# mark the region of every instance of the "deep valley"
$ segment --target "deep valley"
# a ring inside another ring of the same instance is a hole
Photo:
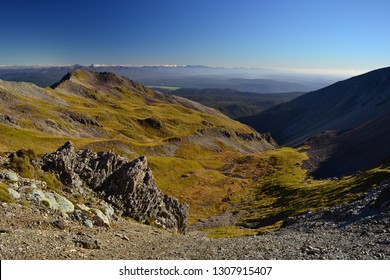
[[[0,258],[55,259],[178,259],[248,259],[252,258],[309,259],[389,259],[389,210],[390,150],[389,113],[390,75],[389,68],[380,69],[308,93],[298,92],[264,94],[226,89],[177,89],[164,94],[117,74],[78,68],[68,73],[49,87],[40,87],[31,83],[0,80],[0,224]]]

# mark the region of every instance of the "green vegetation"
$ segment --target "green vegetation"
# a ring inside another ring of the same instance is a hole
[[[222,227],[210,228],[203,230],[209,237],[218,238],[229,238],[245,236],[255,235],[257,234],[257,230],[243,228],[232,226],[228,227]]]
[[[355,197],[360,193],[378,184],[383,180],[390,177],[390,169],[384,166],[369,170],[356,176],[350,176],[335,180],[315,180],[308,176],[307,172],[301,168],[302,161],[306,159],[306,154],[302,153],[290,148],[284,148],[275,150],[268,151],[264,154],[244,157],[239,160],[240,168],[244,169],[252,174],[257,171],[250,170],[250,166],[254,165],[261,168],[265,172],[262,177],[248,187],[242,192],[236,194],[232,201],[239,203],[242,210],[246,210],[248,214],[244,215],[241,219],[241,221],[248,224],[252,224],[259,228],[259,233],[277,229],[281,226],[283,220],[288,217],[300,214],[307,211],[322,208],[326,208],[338,204],[344,203]]]
[[[50,208],[51,207],[50,202],[46,200],[42,200],[41,202],[45,207]]]
[[[11,196],[9,195],[8,190],[9,186],[5,184],[1,183],[0,184],[0,202],[2,202],[11,203],[13,200]]]
[[[220,171],[206,168],[198,160],[185,159],[174,157],[149,157],[148,159],[150,168],[152,169],[158,186],[167,194],[175,196],[181,201],[185,201],[190,205],[189,222],[191,223],[200,218],[207,217],[218,214],[224,206],[220,199],[228,196],[233,192],[241,188],[238,180],[225,177]]]
[[[41,154],[53,151],[69,140],[75,144],[76,149],[89,148],[95,151],[111,150],[120,155],[133,159],[142,153],[147,155],[158,185],[165,192],[190,204],[190,221],[216,214],[228,204],[220,200],[243,188],[244,182],[237,178],[230,178],[223,175],[221,169],[234,158],[242,154],[230,151],[221,141],[209,149],[182,139],[195,134],[200,130],[217,129],[236,131],[242,133],[254,133],[252,129],[240,123],[222,116],[218,112],[209,113],[196,110],[166,101],[160,97],[156,98],[155,93],[139,84],[126,81],[115,76],[105,77],[113,80],[101,82],[98,76],[82,70],[78,70],[72,73],[72,79],[64,82],[55,89],[41,90],[37,96],[48,95],[41,98],[26,97],[19,93],[12,91],[10,95],[13,101],[0,104],[0,109],[15,117],[20,126],[10,126],[0,123],[0,151],[16,151],[21,148]],[[51,174],[41,173],[34,168],[33,157],[24,154],[13,158],[10,167],[24,177],[39,179],[47,182],[48,188],[57,191],[62,188],[59,181]],[[166,156],[166,149],[169,145],[173,146],[173,156]],[[206,137],[197,141],[209,141]]]
[[[164,192],[190,204],[189,220],[190,224],[201,218],[207,218],[225,211],[244,210],[246,214],[240,218],[240,222],[258,228],[222,227],[204,230],[212,237],[225,237],[259,234],[279,228],[286,217],[307,211],[345,202],[384,179],[390,177],[389,166],[381,166],[353,177],[347,177],[336,180],[313,180],[301,166],[307,157],[303,150],[284,148],[245,156],[227,143],[218,138],[212,138],[198,131],[234,131],[242,133],[255,133],[252,129],[240,123],[222,116],[217,112],[199,111],[166,101],[163,97],[156,98],[154,93],[141,85],[115,78],[104,83],[90,73],[78,69],[72,78],[55,89],[45,89],[46,96],[42,99],[25,97],[12,91],[0,106],[1,112],[15,112],[13,116],[19,125],[0,124],[0,151],[16,151],[22,148],[10,161],[9,167],[24,177],[42,180],[47,183],[48,188],[57,192],[61,190],[62,185],[53,174],[40,171],[34,165],[35,153],[41,154],[53,151],[70,139],[78,149],[90,148],[96,151],[111,150],[120,155],[133,159],[141,154],[146,154],[158,186]],[[0,198],[3,202],[10,198],[5,185],[1,185]],[[238,114],[246,111],[242,108],[238,108]],[[82,197],[78,197],[76,202],[84,202]],[[232,100],[236,98],[233,91]]]
[[[62,184],[53,173],[49,172],[43,172],[38,178],[38,179],[46,182],[47,186],[47,188],[56,192],[59,192],[61,187],[62,187]]]
[[[19,150],[18,152],[14,153],[12,157],[10,158],[10,162],[8,167],[16,172],[21,176],[27,178],[35,178],[38,174],[38,169],[33,166],[32,162],[36,157],[35,153],[31,150]]]
[[[48,172],[44,172],[38,167],[33,164],[34,160],[37,160],[37,156],[35,154],[32,150],[19,150],[11,155],[9,164],[7,167],[13,170],[23,177],[33,179],[41,180],[47,182],[47,188],[59,193],[62,184],[56,177],[53,173]]]

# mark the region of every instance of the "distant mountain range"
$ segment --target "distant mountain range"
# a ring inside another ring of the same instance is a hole
[[[298,146],[305,143],[309,146],[308,151],[312,156],[312,162],[308,164],[308,168],[317,176],[322,177],[347,175],[361,169],[367,168],[390,157],[390,67],[380,69],[339,82],[319,90],[305,94],[289,102],[278,105],[255,116],[239,118],[239,121],[247,124],[260,131],[269,131],[279,144],[287,146]]]
[[[142,83],[148,86],[163,86],[195,88],[229,88],[247,92],[268,93],[300,91],[306,92],[326,86],[341,78],[329,76],[325,78],[315,75],[311,75],[299,74],[291,72],[279,72],[271,70],[242,68],[207,67],[205,66],[128,66],[94,65],[87,66],[77,65],[70,66],[52,66],[32,67],[30,66],[0,67],[0,79],[12,81],[18,81],[31,82],[39,86],[44,87],[50,86],[59,80],[67,73],[79,68],[83,68],[97,72],[112,72]]]

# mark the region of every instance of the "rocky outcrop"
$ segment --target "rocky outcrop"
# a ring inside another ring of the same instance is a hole
[[[72,142],[67,142],[53,153],[47,154],[43,157],[43,164],[42,169],[46,171],[53,171],[58,177],[63,184],[77,188],[86,187],[95,190],[102,185],[104,181],[123,165],[127,162],[125,158],[120,157],[111,152],[103,152],[95,153],[88,149],[75,152]]]
[[[131,217],[141,222],[156,225],[164,228],[176,230],[180,232],[185,232],[187,228],[187,222],[188,206],[185,204],[180,204],[177,199],[164,194],[158,189],[151,171],[148,166],[146,157],[141,157],[131,162],[126,159],[119,156],[112,152],[102,152],[96,153],[88,149],[86,150],[75,151],[71,142],[67,142],[66,144],[53,153],[47,154],[43,157],[43,170],[54,172],[63,183],[71,187],[78,188],[87,187],[101,194],[104,199],[114,205],[123,215]]]

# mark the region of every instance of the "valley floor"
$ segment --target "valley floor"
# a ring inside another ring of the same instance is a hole
[[[7,259],[390,259],[390,225],[389,188],[387,182],[380,187],[345,205],[311,213],[289,220],[287,226],[278,231],[263,235],[234,238],[207,238],[203,232],[192,231],[185,235],[176,234],[120,218],[112,223],[111,228],[97,227],[89,229],[73,221],[63,219],[60,215],[45,208],[37,209],[25,207],[19,204],[8,204],[4,203],[0,205],[0,259]]]

